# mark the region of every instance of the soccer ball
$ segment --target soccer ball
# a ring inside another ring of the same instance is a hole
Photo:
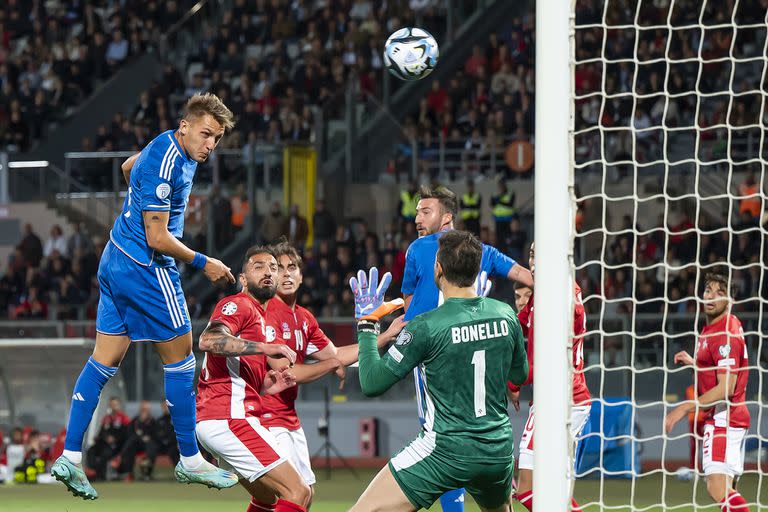
[[[676,478],[681,481],[686,481],[684,482],[692,481],[694,477],[694,472],[690,468],[684,467],[680,467],[676,472]]]
[[[402,28],[393,33],[386,41],[383,57],[385,67],[395,76],[403,80],[413,81],[421,79],[430,74],[437,64],[439,53],[438,44],[431,34],[421,28]]]

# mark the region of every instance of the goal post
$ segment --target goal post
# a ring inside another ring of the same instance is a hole
[[[573,179],[571,154],[572,104],[571,51],[573,6],[571,0],[536,1],[535,109],[536,154],[535,198],[535,285],[536,289],[534,367],[535,438],[533,488],[536,510],[564,512],[568,509],[572,478],[568,425],[571,400],[571,359],[570,342],[573,302],[572,240],[573,212],[571,199]]]

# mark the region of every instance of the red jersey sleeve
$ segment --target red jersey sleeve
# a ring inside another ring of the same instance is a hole
[[[331,342],[331,341],[320,327],[314,315],[305,310],[303,310],[304,316],[307,323],[307,341],[308,339],[306,354],[310,355],[315,352],[319,352],[328,346]]]
[[[209,322],[219,322],[225,325],[233,335],[237,336],[248,326],[252,324],[253,310],[246,297],[230,296],[221,300],[215,307]]]
[[[744,338],[740,328],[738,332],[722,333],[707,343],[707,347],[713,362],[717,367],[717,373],[720,374],[740,368],[742,365],[742,361],[747,359],[743,355],[746,349]]]
[[[528,332],[529,318],[531,313],[530,308],[530,300],[522,309],[518,314],[518,319],[520,323],[524,337],[528,338],[529,334]]]

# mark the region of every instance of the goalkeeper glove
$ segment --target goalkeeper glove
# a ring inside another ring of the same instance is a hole
[[[402,299],[397,299],[387,302],[384,301],[384,294],[391,283],[392,277],[389,272],[385,273],[379,284],[378,271],[377,267],[371,267],[368,277],[363,269],[358,271],[357,277],[352,277],[349,283],[354,297],[355,305],[355,316],[357,320],[377,322],[385,316],[403,307],[404,303]]]

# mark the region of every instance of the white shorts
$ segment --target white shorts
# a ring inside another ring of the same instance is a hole
[[[519,447],[519,452],[518,469],[534,470],[534,450],[533,446],[534,432],[534,406],[530,406],[529,415],[523,431]],[[580,434],[589,418],[591,405],[585,405],[581,406],[575,406],[571,408],[570,430],[572,441],[575,445],[577,436]]]
[[[301,427],[296,430],[292,430],[282,427],[269,427],[269,430],[278,441],[280,450],[291,462],[307,485],[314,485],[316,482],[316,478],[311,468],[310,457],[308,449],[308,445],[304,431]]]
[[[243,478],[253,482],[288,459],[279,452],[278,443],[274,436],[265,428],[261,426],[257,418],[250,417],[246,419],[212,420],[204,420],[197,423],[196,428],[197,437],[203,447],[217,458],[220,467],[229,470],[233,470]]]
[[[743,474],[744,458],[744,446],[747,429],[721,426],[716,426],[712,424],[705,424],[702,448],[702,465],[705,475],[724,474],[734,478]]]

